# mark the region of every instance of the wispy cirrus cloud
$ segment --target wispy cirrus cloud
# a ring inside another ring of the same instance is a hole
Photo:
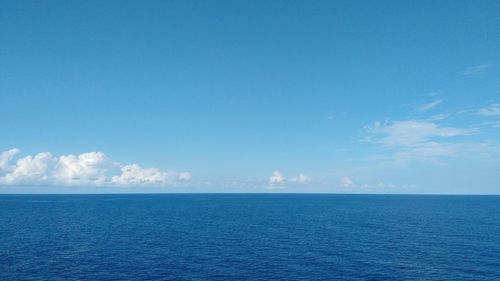
[[[67,155],[54,156],[49,152],[44,152],[19,158],[15,162],[13,161],[20,151],[19,149],[12,149],[0,153],[0,185],[28,185],[83,186],[169,186],[174,185],[179,182],[190,180],[190,174],[187,172],[164,171],[156,168],[144,168],[136,164],[126,165],[113,161],[101,152],[89,152],[78,155],[71,154]]]
[[[497,120],[492,120],[485,122],[484,122],[480,125],[490,126],[494,128],[500,128],[500,120],[497,119],[500,117],[500,104],[493,103],[481,108],[480,108],[476,111],[475,112],[476,115],[484,116],[486,118],[490,118],[495,119]]]
[[[443,101],[443,99],[436,99],[431,102],[424,104],[421,105],[417,107],[417,110],[421,112],[429,111],[430,110],[436,107],[442,103]]]
[[[479,109],[477,112],[478,115],[489,116],[500,116],[500,104],[491,104],[487,106]]]
[[[429,118],[428,119],[428,120],[433,121],[441,121],[446,119],[451,115],[442,113],[440,114],[436,114],[432,116]]]
[[[494,121],[484,122],[483,125],[488,125],[494,128],[500,128],[500,120],[496,120],[498,121]]]
[[[443,127],[434,122],[426,120],[402,120],[404,121],[384,122],[386,123],[375,122],[373,126],[367,128],[367,132],[371,134],[374,138],[376,143],[380,144],[387,147],[408,147],[417,146],[439,138],[447,138],[472,134],[476,130],[472,129],[459,128],[453,127]]]
[[[429,119],[411,119],[409,120],[395,121],[391,122],[387,121],[383,123],[377,122],[372,126],[366,128],[366,132],[369,136],[368,138],[370,142],[375,144],[385,151],[386,155],[375,157],[380,161],[412,161],[417,160],[438,163],[438,159],[442,157],[456,155],[462,152],[464,148],[471,150],[474,144],[458,141],[454,138],[469,136],[476,133],[478,129],[472,128],[463,128],[442,126],[438,123]]]
[[[493,66],[491,63],[484,63],[486,64],[481,64],[472,66],[467,68],[462,71],[462,75],[471,77],[472,76],[477,76],[482,74],[486,72],[485,71]]]

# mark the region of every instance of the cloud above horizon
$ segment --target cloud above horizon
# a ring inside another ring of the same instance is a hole
[[[354,183],[351,178],[350,178],[346,176],[345,176],[341,178],[340,179],[340,186],[344,187],[345,188],[349,188],[354,186]]]
[[[0,153],[0,185],[37,185],[60,186],[173,186],[180,182],[189,180],[191,176],[189,172],[164,171],[156,168],[144,168],[136,164],[132,164],[126,165],[113,161],[101,152],[91,152],[83,153],[77,156],[72,154],[66,155],[55,156],[48,152],[44,152],[19,158],[14,161],[14,158],[19,154],[20,150],[15,148]]]
[[[311,181],[311,178],[307,176],[302,173],[300,173],[296,176],[289,178],[289,179],[285,177],[281,171],[277,170],[275,170],[271,175],[268,182],[271,187],[276,186],[287,184],[303,184],[307,183]]]

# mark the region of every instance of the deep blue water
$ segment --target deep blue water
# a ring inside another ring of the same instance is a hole
[[[330,280],[334,279],[375,280],[500,280],[500,196],[411,196],[389,195],[249,195],[195,194],[157,195],[0,195],[0,280],[277,280]]]

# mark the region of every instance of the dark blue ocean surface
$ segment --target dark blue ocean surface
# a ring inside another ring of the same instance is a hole
[[[238,195],[204,194],[180,195],[0,195],[0,280],[292,280],[500,280],[500,196],[410,196],[388,195]]]

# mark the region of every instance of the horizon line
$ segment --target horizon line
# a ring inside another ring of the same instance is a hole
[[[88,192],[60,193],[52,193],[48,192],[44,193],[4,193],[0,192],[0,196],[5,195],[373,195],[377,196],[384,195],[407,196],[500,196],[500,194],[472,193],[350,193],[328,192],[114,192],[102,193]]]

